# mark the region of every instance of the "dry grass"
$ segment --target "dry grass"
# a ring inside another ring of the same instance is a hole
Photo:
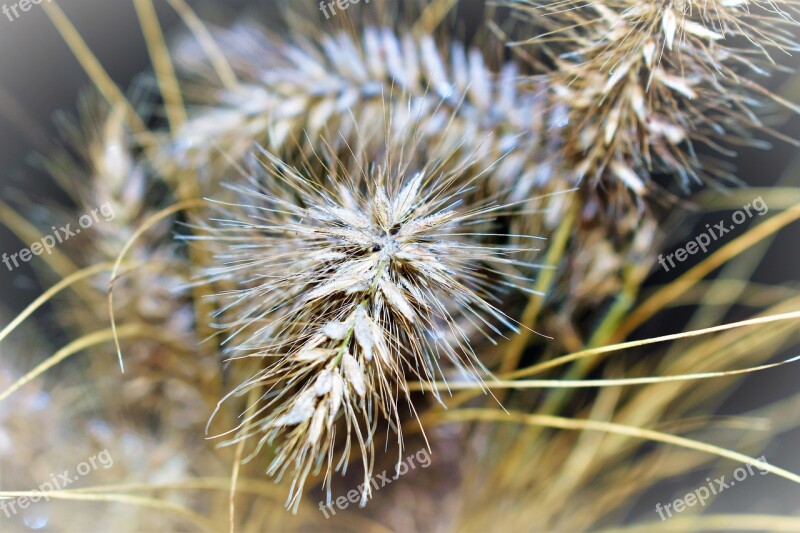
[[[717,19],[691,2],[609,3],[595,17],[567,2],[535,22],[554,31],[529,43],[556,52],[579,47],[589,62],[554,56],[553,101],[511,74],[541,66],[491,60],[497,50],[448,50],[437,38],[453,2],[436,2],[393,30],[358,29],[304,40],[302,24],[293,24],[289,37],[246,26],[210,31],[183,1],[169,0],[197,40],[180,44],[175,68],[149,0],[135,1],[165,106],[166,128],[151,132],[56,4],[42,4],[104,99],[87,102],[81,125],[69,131],[78,156],[52,155],[47,166],[57,182],[78,179],[75,213],[112,201],[117,215],[94,239],[58,250],[42,262],[41,275],[53,285],[0,332],[8,358],[0,386],[0,434],[32,445],[13,448],[11,479],[22,483],[0,491],[0,498],[24,497],[41,480],[107,446],[116,460],[113,470],[93,472],[84,486],[52,492],[52,526],[71,529],[252,531],[316,529],[391,530],[627,530],[670,528],[797,530],[792,516],[687,514],[666,523],[623,525],[625,514],[646,491],[701,469],[753,461],[764,446],[796,426],[796,397],[732,418],[716,418],[716,408],[746,375],[795,362],[780,355],[795,346],[800,300],[796,287],[749,283],[759,252],[800,217],[796,183],[784,179],[780,188],[721,197],[706,191],[696,198],[702,210],[727,209],[761,193],[773,214],[707,256],[676,279],[652,290],[644,287],[664,235],[655,212],[621,192],[649,190],[650,150],[687,183],[705,172],[687,153],[686,138],[704,137],[710,111],[725,109],[721,123],[736,118],[735,132],[764,126],[743,108],[749,96],[708,73],[725,30],[779,47],[792,47],[780,32],[765,36],[760,19],[715,2]],[[315,502],[343,495],[398,460],[384,449],[393,441],[403,451],[430,445],[434,463],[375,494],[363,511],[354,505],[326,521]],[[35,365],[21,356],[41,336],[30,330],[33,314],[47,303],[74,339]],[[637,332],[677,305],[692,313],[683,332],[637,340]],[[219,184],[241,181],[243,160],[255,141],[266,146],[249,184],[232,191]],[[0,219],[27,243],[42,232],[3,203]],[[605,178],[607,169],[623,182],[573,190],[575,175]],[[208,434],[232,433],[228,449],[203,441],[202,430],[217,405]],[[208,221],[201,195],[212,195],[226,211],[225,218]],[[799,475],[771,463],[767,471],[798,484]],[[549,236],[544,252],[533,256],[528,237]],[[680,122],[680,135],[654,120],[652,115]],[[559,106],[566,106],[569,128],[556,128]],[[189,241],[211,246],[186,246],[170,234],[179,228]],[[293,473],[275,487],[265,474]],[[164,200],[145,193],[149,187],[170,191]],[[47,410],[35,408],[44,390],[50,392]],[[736,305],[751,307],[738,321],[731,318]],[[522,11],[537,18],[542,7],[528,3]],[[115,342],[125,373],[109,355]],[[296,516],[283,510],[286,492]],[[747,79],[721,66],[730,79]],[[544,108],[548,122],[532,120]],[[552,340],[532,332],[556,332]]]

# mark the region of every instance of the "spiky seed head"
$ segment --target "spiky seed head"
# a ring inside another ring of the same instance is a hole
[[[382,416],[396,433],[398,445],[403,448],[399,402],[410,402],[409,380],[420,380],[442,401],[435,380],[452,372],[480,381],[486,372],[470,345],[476,330],[494,338],[504,329],[514,329],[514,323],[488,301],[500,286],[516,286],[506,273],[526,266],[513,257],[522,251],[478,230],[501,208],[488,202],[471,205],[466,167],[450,168],[434,161],[422,163],[415,159],[393,164],[391,158],[345,171],[346,165],[340,159],[324,165],[326,174],[309,176],[267,152],[261,152],[266,162],[248,185],[232,187],[241,198],[220,208],[225,213],[200,236],[216,250],[216,263],[205,272],[204,282],[232,284],[237,289],[219,296],[228,301],[220,310],[219,325],[227,332],[231,352],[266,358],[265,369],[233,392],[240,393],[255,387],[264,389],[263,404],[249,412],[233,441],[259,434],[259,446],[277,440],[276,455],[268,471],[279,476],[291,468],[294,480],[287,505],[296,510],[307,475],[324,464],[331,470],[339,420],[344,419],[344,464],[354,439],[361,449],[365,480],[362,503],[368,495],[377,418]]]

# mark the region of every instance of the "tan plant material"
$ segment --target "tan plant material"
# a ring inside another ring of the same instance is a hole
[[[120,390],[122,397],[143,407],[140,423],[152,423],[145,410],[154,410],[166,395],[180,400],[186,410],[209,405],[198,391],[192,391],[186,383],[213,383],[216,369],[213,358],[199,358],[192,353],[197,342],[193,306],[188,293],[179,289],[188,281],[189,263],[180,243],[173,240],[174,215],[167,217],[130,245],[120,269],[94,268],[114,262],[142,225],[171,201],[168,185],[152,173],[128,124],[123,108],[106,105],[94,93],[88,93],[79,101],[79,117],[60,116],[59,123],[63,146],[51,154],[39,156],[40,165],[71,195],[74,205],[69,207],[49,206],[47,210],[35,207],[28,208],[43,235],[68,223],[80,232],[58,244],[57,248],[81,271],[90,274],[76,279],[76,292],[66,292],[55,299],[61,322],[79,336],[96,334],[99,325],[108,326],[107,293],[113,289],[115,321],[122,327],[152,330],[163,327],[163,335],[138,336],[137,341],[123,340],[124,352],[132,378]],[[118,380],[119,366],[106,365],[111,360],[104,358],[91,366],[97,383]],[[169,373],[173,391],[152,385],[146,377],[152,374]],[[84,228],[77,225],[80,217],[92,217],[92,225]],[[198,414],[192,416],[196,421],[204,418]],[[122,409],[117,405],[109,404],[109,408]]]
[[[401,461],[403,450],[401,405],[416,411],[407,382],[419,379],[440,403],[444,401],[433,381],[453,375],[479,383],[487,373],[471,344],[475,332],[491,339],[517,326],[493,303],[503,287],[524,288],[528,277],[510,273],[519,270],[530,272],[533,267],[514,257],[528,250],[505,244],[494,233],[475,230],[506,207],[487,200],[470,204],[468,167],[420,157],[413,147],[390,147],[381,161],[320,158],[325,174],[309,175],[264,151],[265,163],[248,184],[231,186],[240,195],[237,203],[225,202],[213,225],[197,236],[215,249],[215,258],[201,282],[229,282],[236,289],[219,295],[221,306],[217,321],[231,357],[264,358],[264,368],[232,392],[236,396],[258,387],[262,400],[247,410],[231,443],[255,435],[260,441],[253,455],[265,444],[275,442],[275,454],[267,473],[280,477],[290,470],[294,479],[286,505],[296,511],[307,477],[324,466],[328,488],[332,469],[344,469],[353,445],[359,446],[364,475],[361,504],[369,497],[376,433],[380,420],[395,433]],[[344,446],[337,447],[337,436],[344,434]]]
[[[551,238],[572,210],[578,214],[566,251],[547,267],[556,269],[565,261],[570,261],[569,269],[560,269],[547,313],[564,301],[561,317],[566,321],[593,311],[622,287],[626,260],[644,263],[657,244],[654,216],[646,206],[619,199],[624,186],[608,183],[601,194],[591,187],[576,193],[569,161],[558,152],[563,116],[552,104],[543,83],[540,91],[526,81],[527,66],[519,59],[497,60],[503,52],[495,41],[481,48],[438,39],[434,34],[405,32],[401,21],[394,27],[369,25],[342,30],[329,26],[291,25],[287,34],[267,30],[253,21],[244,21],[227,28],[215,28],[212,34],[239,81],[238,86],[220,86],[204,52],[193,39],[180,39],[175,54],[190,108],[189,119],[159,155],[159,167],[173,170],[176,162],[203,177],[213,178],[207,185],[212,191],[231,163],[241,159],[256,142],[292,160],[297,149],[312,153],[325,137],[346,155],[350,150],[381,154],[387,135],[383,126],[389,123],[389,136],[399,142],[415,135],[441,158],[455,157],[453,164],[469,163],[486,171],[482,179],[475,181],[476,192],[520,205],[508,220],[510,235],[540,235]],[[510,293],[508,306],[515,306],[519,299]],[[518,246],[528,246],[523,236]]]
[[[718,152],[721,157],[730,157],[738,145],[760,145],[750,136],[755,129],[784,137],[759,118],[766,101],[798,111],[799,107],[768,91],[754,79],[780,70],[780,57],[798,49],[795,35],[798,25],[793,17],[798,13],[796,2],[764,0],[614,0],[599,2],[509,1],[529,21],[528,36],[517,43],[539,46],[552,64],[552,71],[529,81],[538,90],[546,83],[564,123],[562,151],[576,178],[595,182],[610,175],[640,196],[651,187],[650,174],[659,172],[677,176],[683,189],[708,181],[719,183],[737,181],[725,166],[697,156],[694,145],[704,145]]]
[[[144,221],[170,202],[169,196],[163,197],[166,186],[153,176],[145,162],[138,156],[138,147],[125,118],[124,109],[110,107],[92,93],[87,93],[80,102],[80,116],[76,119],[62,115],[59,121],[64,149],[40,158],[45,169],[73,198],[75,205],[69,209],[53,208],[46,215],[42,230],[47,232],[48,226],[69,223],[76,228],[80,216],[103,210],[90,227],[59,246],[80,267],[114,260],[125,244]],[[116,283],[117,297],[122,304],[119,317],[124,320],[129,317],[147,322],[171,322],[169,329],[175,332],[189,332],[193,326],[191,308],[185,300],[177,299],[173,289],[184,281],[187,269],[176,252],[177,245],[171,241],[172,220],[166,220],[153,229],[144,240],[137,243],[128,255],[129,262],[150,265],[146,268],[138,268]],[[99,280],[95,286],[98,299],[105,300],[108,278]],[[98,316],[103,316],[103,306],[92,303],[92,311]]]
[[[532,162],[543,157],[540,143],[546,123],[544,94],[526,94],[518,89],[521,65],[516,61],[498,62],[494,48],[483,50],[456,42],[439,43],[434,35],[373,26],[357,30],[298,27],[289,35],[278,35],[249,20],[214,32],[214,36],[240,82],[235,87],[217,87],[206,60],[192,39],[180,41],[175,55],[182,77],[186,78],[186,97],[191,106],[190,118],[162,153],[163,168],[177,164],[208,174],[209,163],[240,158],[257,143],[278,154],[299,144],[306,150],[318,143],[321,136],[332,140],[341,137],[365,143],[383,136],[383,125],[391,116],[391,133],[406,137],[411,131],[443,147],[442,154],[458,149],[487,166],[497,163],[497,168],[486,177],[495,190],[505,190],[517,200],[530,195],[536,180],[543,181],[548,167],[537,168]]]
[[[644,199],[656,172],[674,173],[685,186],[707,179],[728,180],[725,163],[695,157],[694,146],[706,142],[730,160],[730,144],[751,141],[751,130],[770,130],[756,113],[765,101],[791,106],[753,81],[754,75],[778,70],[783,51],[793,51],[794,1],[701,0],[514,2],[525,23],[509,24],[509,35],[528,45],[506,58],[499,39],[477,38],[464,45],[448,14],[457,2],[434,0],[387,17],[357,18],[355,7],[325,26],[315,24],[295,1],[285,2],[288,22],[274,32],[251,22],[207,29],[183,0],[169,0],[197,40],[180,39],[170,55],[150,0],[136,0],[136,9],[161,95],[163,124],[129,102],[55,3],[43,7],[104,98],[62,133],[70,151],[48,159],[47,169],[76,202],[66,221],[109,201],[118,216],[95,227],[95,238],[71,240],[43,261],[63,278],[0,330],[5,365],[0,374],[0,447],[18,484],[4,484],[0,498],[32,497],[30,488],[102,444],[114,453],[115,466],[78,489],[52,493],[53,529],[252,530],[583,530],[618,524],[643,494],[720,459],[743,461],[798,423],[796,396],[732,418],[715,416],[717,405],[746,374],[796,362],[780,354],[797,339],[797,284],[762,286],[747,281],[773,235],[796,219],[792,187],[771,190],[770,208],[787,210],[709,254],[697,266],[643,298],[639,295],[667,226]],[[371,496],[369,478],[395,459],[422,445],[434,452],[432,465],[391,485],[366,510],[352,506],[326,521],[311,498],[322,488],[340,495],[332,472],[362,469],[361,503]],[[54,317],[77,333],[42,362],[29,357],[30,348],[6,343],[55,296]],[[796,519],[767,515],[677,516],[670,526],[796,530]],[[642,327],[656,327],[665,309],[678,306],[695,314],[681,333],[620,343]],[[192,219],[201,194],[213,199],[220,212],[190,228],[191,250],[171,240],[180,220]],[[0,220],[26,243],[41,237],[41,210],[26,221],[2,202]],[[210,433],[226,430],[228,448],[215,449],[197,436],[228,383],[242,383],[219,403]],[[257,144],[265,145],[247,179],[231,177]],[[209,304],[216,305],[216,337],[199,345]],[[112,272],[117,329],[107,327],[107,272]],[[127,372],[120,376],[113,357],[114,339],[124,351]],[[531,234],[549,237],[540,259]],[[372,0],[363,12],[387,10],[388,1]],[[771,473],[798,480],[776,460]],[[753,307],[752,318],[739,320],[740,306]],[[290,482],[276,488],[264,471]]]

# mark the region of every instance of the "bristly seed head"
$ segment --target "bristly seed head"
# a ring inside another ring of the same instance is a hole
[[[328,494],[338,427],[344,433],[344,446],[337,470],[347,464],[353,437],[359,442],[364,470],[362,505],[368,498],[377,423],[381,417],[394,432],[402,454],[401,420],[398,403],[404,399],[413,413],[407,379],[422,381],[441,402],[435,381],[446,376],[442,366],[480,382],[486,372],[469,344],[476,331],[492,338],[516,326],[487,300],[496,296],[498,286],[516,287],[511,278],[526,286],[531,280],[510,273],[529,266],[513,256],[531,250],[516,248],[480,229],[491,223],[500,207],[487,202],[471,205],[468,167],[429,162],[412,172],[412,161],[393,166],[389,156],[380,164],[358,164],[346,171],[341,159],[323,165],[325,180],[309,177],[264,151],[266,172],[251,180],[251,187],[230,187],[241,195],[240,204],[225,204],[225,216],[201,236],[216,248],[216,264],[207,271],[202,282],[225,282],[238,288],[219,296],[230,301],[218,313],[232,353],[274,358],[265,368],[230,394],[238,394],[257,388],[264,389],[260,404],[249,409],[232,442],[259,434],[258,448],[281,437],[268,472],[279,477],[291,468],[294,478],[287,505],[296,511],[307,476],[326,465]]]

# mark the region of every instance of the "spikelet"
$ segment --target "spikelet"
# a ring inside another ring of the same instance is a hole
[[[720,183],[736,181],[726,168],[697,156],[694,145],[703,145],[727,158],[737,145],[758,144],[750,138],[754,129],[780,136],[757,117],[766,100],[798,110],[796,106],[772,94],[751,78],[779,70],[776,57],[798,49],[793,31],[798,27],[792,16],[797,13],[795,3],[788,1],[661,0],[657,1],[614,0],[601,2],[512,2],[528,18],[527,34],[520,42],[539,46],[552,63],[552,73],[530,79],[533,90],[541,90],[543,82],[549,86],[553,104],[565,108],[562,155],[577,179],[587,178],[594,182],[609,178],[620,182],[637,195],[643,195],[652,184],[650,177],[652,173],[667,173],[679,177],[679,185],[685,190],[702,182]],[[530,38],[531,29],[541,35]]]
[[[470,224],[490,218],[501,208],[488,201],[472,204],[469,197],[469,168],[427,158],[418,145],[404,160],[402,149],[389,147],[382,161],[369,161],[366,154],[343,161],[327,155],[318,174],[304,173],[265,151],[264,169],[246,185],[233,187],[240,195],[237,206],[226,202],[223,215],[197,239],[207,241],[216,252],[216,264],[207,270],[204,282],[233,284],[237,289],[221,296],[220,325],[226,333],[231,356],[266,357],[265,368],[233,392],[238,395],[255,388],[263,391],[262,402],[248,410],[232,443],[257,434],[260,446],[278,440],[276,455],[267,472],[279,477],[289,470],[294,474],[287,506],[296,511],[307,476],[325,464],[328,487],[336,450],[343,450],[339,466],[346,464],[354,440],[360,449],[364,473],[361,504],[369,497],[376,431],[380,419],[396,434],[401,459],[403,448],[400,402],[415,412],[407,382],[418,379],[442,402],[434,380],[451,375],[480,382],[486,371],[470,345],[474,330],[491,338],[516,326],[489,301],[503,285],[517,287],[503,273],[529,266],[515,259],[522,251],[488,235],[475,234]],[[345,433],[343,449],[335,446],[338,432]]]
[[[308,151],[326,131],[345,148],[380,153],[383,123],[389,122],[393,138],[417,135],[440,157],[455,157],[481,165],[487,174],[474,185],[505,202],[521,202],[518,212],[527,214],[509,218],[510,234],[551,236],[572,210],[579,214],[565,261],[577,253],[587,256],[612,253],[610,261],[585,263],[593,271],[588,279],[606,281],[583,283],[584,277],[570,276],[558,282],[573,310],[595,307],[622,285],[624,259],[632,238],[655,246],[653,214],[643,205],[619,200],[624,187],[612,182],[599,194],[592,187],[580,193],[564,194],[575,187],[574,168],[560,153],[562,129],[569,126],[568,108],[553,102],[544,82],[539,89],[526,81],[527,66],[517,58],[499,62],[496,42],[483,48],[467,47],[456,41],[442,47],[431,34],[406,32],[401,21],[396,28],[367,26],[362,31],[296,28],[288,35],[270,33],[253,22],[243,22],[214,33],[217,42],[241,82],[237,88],[209,87],[214,76],[193,40],[182,41],[175,58],[189,84],[185,98],[193,105],[191,117],[165,156],[170,161],[181,161],[203,173],[220,168],[221,152],[238,159],[254,142],[263,143],[273,152],[292,151],[298,144]],[[653,252],[639,249],[633,256],[640,259]]]

